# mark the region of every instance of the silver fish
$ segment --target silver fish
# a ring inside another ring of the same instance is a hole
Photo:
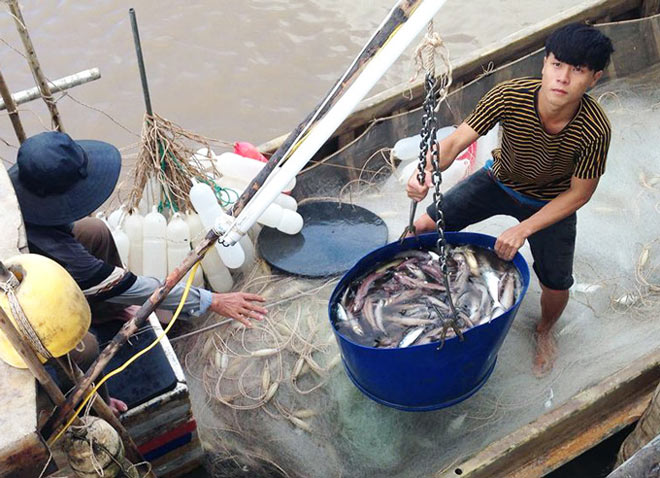
[[[410,301],[415,298],[422,295],[422,289],[408,289],[410,290],[405,290],[395,295],[393,295],[386,299],[386,303],[385,305],[389,306],[401,303]]]
[[[431,319],[427,319],[411,317],[391,317],[390,320],[400,326],[405,327],[416,327],[429,325],[434,323],[435,321]]]
[[[335,315],[337,319],[342,322],[346,323],[350,326],[354,333],[360,336],[364,336],[364,331],[360,326],[356,318],[345,309],[341,304],[337,303],[335,309]]]
[[[418,279],[414,279],[403,274],[395,273],[395,278],[401,282],[404,285],[415,288],[438,290],[445,291],[444,287],[438,284],[432,283]]]
[[[366,321],[371,329],[374,330],[377,328],[375,315],[374,312],[374,303],[372,297],[368,296],[365,300],[362,309],[362,316]]]
[[[385,300],[381,299],[376,306],[374,311],[376,328],[382,332],[383,334],[388,335],[388,334],[384,326],[384,321],[383,314],[384,304]]]
[[[499,287],[500,279],[495,271],[491,269],[486,269],[482,271],[482,277],[484,281],[488,291],[493,301],[494,308],[502,307],[499,301]]]
[[[398,345],[399,348],[404,348],[413,345],[417,339],[421,336],[425,329],[425,326],[420,326],[413,329],[406,333]]]
[[[515,282],[515,276],[511,273],[506,273],[500,282],[499,295],[499,301],[503,308],[507,310],[513,306],[514,302]]]
[[[374,272],[366,277],[362,282],[357,290],[355,298],[351,309],[353,313],[357,313],[364,305],[364,300],[367,294],[369,287],[378,279],[384,276],[386,272]]]

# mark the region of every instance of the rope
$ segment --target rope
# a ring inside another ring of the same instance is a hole
[[[50,359],[53,357],[44,345],[29,321],[22,308],[15,293],[15,289],[21,284],[12,273],[6,282],[0,282],[0,289],[3,290],[7,297],[11,313],[20,332],[26,338],[33,349],[40,355],[46,359]]]
[[[429,76],[436,77],[436,55],[443,69],[437,79],[437,88],[438,94],[437,109],[447,96],[449,87],[452,82],[453,70],[449,58],[449,52],[447,47],[441,36],[435,31],[432,19],[428,24],[426,34],[415,50],[413,57],[414,64],[417,68],[414,75],[409,82],[413,82],[423,70]]]

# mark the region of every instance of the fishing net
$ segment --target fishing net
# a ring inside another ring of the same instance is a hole
[[[310,280],[276,274],[263,266],[244,279],[243,289],[263,294],[269,302],[269,318],[248,331],[231,322],[178,343],[190,381],[193,405],[213,476],[288,476],[293,477],[386,476],[454,476],[456,465],[492,442],[521,427],[656,348],[660,334],[655,322],[660,306],[660,243],[657,224],[660,211],[660,154],[654,144],[660,136],[660,92],[656,87],[660,72],[657,68],[638,77],[608,82],[592,92],[606,110],[614,129],[607,170],[593,199],[579,212],[578,236],[571,301],[555,328],[560,353],[552,373],[538,380],[532,373],[533,332],[539,316],[540,288],[534,279],[499,354],[494,372],[484,387],[471,398],[450,408],[424,413],[403,412],[380,405],[361,395],[343,371],[327,314],[328,298],[338,278]],[[390,175],[385,181],[382,167],[375,168],[379,175],[364,174],[350,189],[335,190],[334,197],[372,209],[387,222],[391,240],[395,240],[406,225],[409,202],[396,176],[399,165],[387,162],[389,154],[384,151],[381,158]],[[496,235],[516,222],[512,218],[496,217],[472,226],[468,230]],[[526,245],[521,251],[531,265],[530,251]]]
[[[227,206],[228,194],[211,179],[220,177],[213,161],[195,153],[202,146],[207,152],[211,151],[210,143],[215,141],[184,129],[180,126],[156,114],[150,115],[146,114],[142,131],[140,147],[131,179],[132,183],[127,200],[129,210],[137,209],[143,199],[148,202],[147,206],[157,205],[159,210],[183,211],[193,211],[189,196],[193,179],[209,183],[214,189],[223,206]]]

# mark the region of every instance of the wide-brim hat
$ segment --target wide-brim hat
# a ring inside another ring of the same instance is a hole
[[[19,149],[16,163],[8,170],[21,210],[25,222],[36,225],[49,226],[69,224],[90,214],[103,204],[113,191],[118,179],[121,167],[121,156],[117,148],[108,143],[94,140],[72,140],[67,134],[52,131],[38,134],[27,139]]]

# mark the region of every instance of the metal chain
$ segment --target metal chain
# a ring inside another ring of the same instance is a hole
[[[421,126],[420,137],[419,154],[417,168],[417,179],[422,186],[426,178],[426,167],[427,155],[431,142],[435,140],[435,131],[437,128],[433,131],[433,136],[430,126],[436,125],[435,114],[435,95],[433,91],[435,80],[431,72],[427,72],[424,85],[427,95],[424,101],[423,105],[422,128]],[[417,201],[411,200],[409,219],[409,224],[404,230],[400,237],[401,244],[409,233],[416,235],[414,221],[417,205]]]
[[[463,335],[458,326],[458,315],[451,294],[447,261],[447,245],[444,231],[445,227],[443,208],[443,195],[441,191],[442,177],[439,161],[439,145],[437,139],[437,119],[435,113],[437,99],[435,90],[436,82],[434,76],[427,72],[425,83],[425,87],[427,94],[424,104],[424,111],[422,132],[423,144],[419,148],[424,150],[424,159],[430,148],[431,164],[432,168],[433,198],[436,210],[437,218],[435,223],[438,236],[436,243],[436,248],[439,255],[444,284],[452,316],[449,320],[449,324],[459,338],[463,341]],[[439,349],[444,343],[444,338],[447,328],[445,327]],[[421,152],[420,153],[420,165],[422,165]],[[426,159],[423,163],[425,168]]]

